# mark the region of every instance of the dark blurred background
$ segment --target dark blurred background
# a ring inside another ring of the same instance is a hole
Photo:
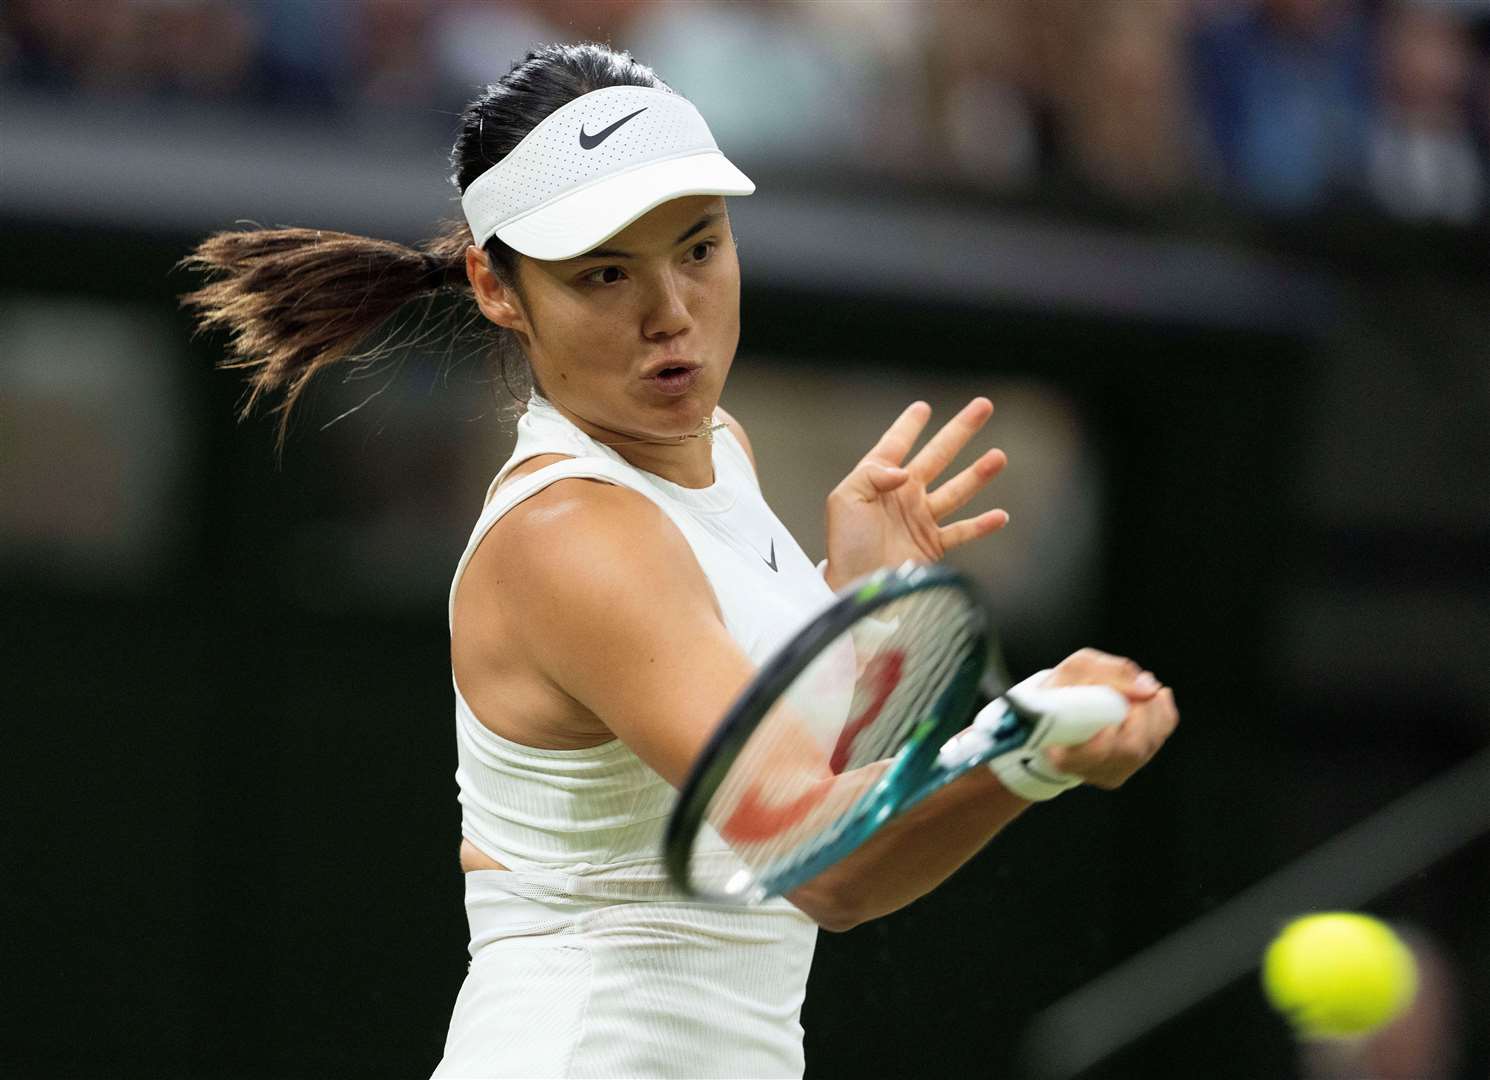
[[[1020,674],[1087,643],[1139,658],[1177,688],[1185,723],[1161,757],[1117,795],[1082,790],[1028,814],[946,887],[902,913],[821,942],[804,1015],[810,1076],[1037,1075],[1050,1059],[1020,1047],[1041,1011],[1490,744],[1490,4],[1282,0],[733,3],[222,0],[4,0],[0,12],[0,572],[6,595],[6,1012],[0,1071],[15,1077],[416,1077],[434,1067],[465,963],[445,603],[452,568],[511,438],[510,403],[472,340],[436,336],[324,381],[276,464],[271,420],[233,421],[242,385],[215,367],[223,341],[193,336],[175,298],[194,282],[172,266],[206,233],[244,221],[337,228],[411,242],[458,212],[446,158],[460,107],[538,41],[597,39],[628,49],[696,103],[759,193],[731,202],[745,279],[743,343],[725,402],[752,431],[767,495],[810,553],[821,552],[821,499],[906,401],[925,396],[943,415],[977,392],[997,401],[990,437],[1012,457],[997,494],[1014,524],[960,562],[995,592],[1012,667]],[[1412,834],[1379,853],[1384,883],[1309,879],[1308,906],[1363,906],[1415,935],[1432,993],[1380,1076],[1490,1075],[1490,843],[1482,833],[1414,866]],[[1281,1077],[1312,1073],[1246,971],[1214,993],[1176,983],[1183,1006],[1080,1072],[1088,1077]]]

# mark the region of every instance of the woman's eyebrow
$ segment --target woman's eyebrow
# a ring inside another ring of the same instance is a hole
[[[673,247],[681,244],[699,232],[723,218],[722,214],[716,212],[707,214],[700,219],[686,231],[674,242]],[[627,259],[636,257],[630,253],[614,249],[604,248],[596,248],[579,256],[573,257],[577,260],[595,258],[616,258]]]

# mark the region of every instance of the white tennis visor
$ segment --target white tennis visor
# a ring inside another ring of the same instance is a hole
[[[647,88],[624,86],[604,88],[576,98],[542,120],[508,155],[474,180],[462,195],[462,207],[476,244],[482,247],[493,234],[521,254],[547,261],[569,259],[593,248],[663,202],[690,195],[749,195],[756,185],[724,157],[697,108],[676,93]]]

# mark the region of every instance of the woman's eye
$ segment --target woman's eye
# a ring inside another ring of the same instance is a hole
[[[623,272],[619,266],[608,266],[595,269],[583,275],[585,281],[595,284],[613,284],[619,281]]]
[[[584,273],[580,279],[586,283],[596,285],[614,285],[624,278],[625,272],[620,266],[606,266],[596,268]],[[699,263],[709,260],[718,244],[717,240],[707,240],[695,244],[688,252],[692,262]]]

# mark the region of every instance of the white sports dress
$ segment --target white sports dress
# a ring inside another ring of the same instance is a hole
[[[479,722],[455,687],[459,795],[463,836],[510,870],[466,874],[471,963],[454,1010],[438,1077],[800,1077],[804,1068],[800,1012],[816,937],[816,924],[782,898],[755,908],[710,906],[684,900],[668,885],[660,856],[661,835],[675,791],[618,740],[579,750],[534,749],[500,737]],[[615,451],[592,440],[536,395],[519,424],[516,450],[496,478],[454,577],[450,610],[465,566],[492,525],[511,508],[561,478],[586,477],[625,486],[654,501],[685,536],[715,592],[728,632],[757,664],[832,598],[818,571],[764,502],[747,456],[728,428],[717,431],[713,445],[714,484],[704,489],[685,488],[629,465]],[[521,462],[543,453],[571,456],[497,489],[497,485]]]

